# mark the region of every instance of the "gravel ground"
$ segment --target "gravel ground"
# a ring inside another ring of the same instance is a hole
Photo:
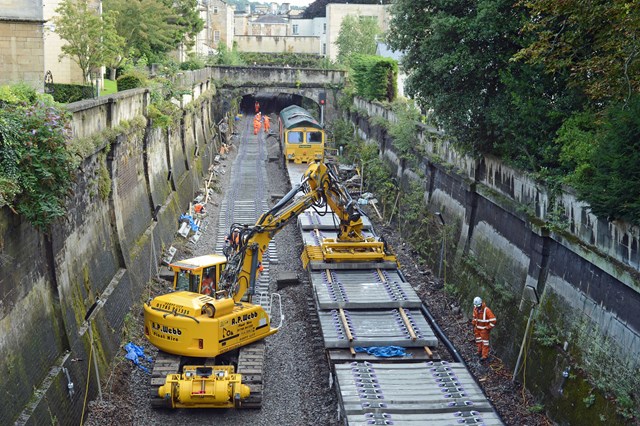
[[[180,425],[221,424],[233,426],[312,425],[332,426],[343,424],[338,418],[338,408],[335,390],[329,388],[329,370],[322,347],[322,340],[316,317],[308,312],[308,302],[312,297],[311,287],[300,261],[302,242],[295,226],[289,226],[276,236],[279,264],[271,263],[272,291],[279,272],[296,272],[301,283],[280,290],[285,314],[285,324],[279,332],[266,339],[266,349],[263,408],[259,410],[152,410],[149,403],[149,376],[124,359],[124,351],[114,361],[109,375],[103,379],[103,401],[90,401],[84,425],[95,426],[108,424],[129,425],[143,425],[164,424]],[[449,299],[429,268],[416,265],[414,252],[399,239],[393,228],[376,222],[377,216],[372,211],[370,216],[378,231],[396,250],[403,267],[403,271],[444,331],[464,358],[469,367],[507,425],[549,425],[553,423],[541,415],[528,412],[532,398],[518,386],[511,383],[510,373],[497,357],[488,367],[480,365],[475,358],[472,332],[455,301]],[[174,260],[214,252],[219,205],[225,191],[218,191],[207,206],[206,231],[194,250],[186,250],[177,239],[175,245],[179,250]],[[132,313],[132,321],[122,345],[130,341],[145,347],[145,353],[154,357],[157,352],[146,340],[142,334],[143,327],[142,306],[136,306]],[[266,165],[270,195],[283,195],[290,187],[281,161],[268,161]],[[231,168],[240,138],[234,140],[234,148],[216,167],[225,173],[219,173],[216,186],[221,189],[227,187],[231,173]],[[168,291],[170,285],[165,281],[151,282],[145,298]],[[275,139],[269,138],[267,143],[269,158],[276,159],[280,154]]]

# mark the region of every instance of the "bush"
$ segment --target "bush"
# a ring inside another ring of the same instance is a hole
[[[85,99],[90,99],[94,97],[94,88],[91,86],[83,85],[67,84],[47,83],[45,86],[45,92],[51,94],[56,102],[63,103],[70,103],[79,101]]]
[[[65,198],[71,187],[74,168],[74,154],[67,149],[67,143],[71,135],[69,113],[52,104],[50,95],[37,95],[33,88],[28,94],[23,86],[15,90],[4,88],[0,89],[0,207],[6,205],[14,211],[24,217],[36,228],[46,231],[52,221],[65,214]]]
[[[205,68],[205,61],[199,58],[191,58],[186,61],[181,63],[180,64],[179,68],[182,70],[197,70]]]
[[[145,87],[147,84],[147,79],[145,75],[139,72],[133,70],[128,72],[128,73],[117,78],[117,84],[118,92],[125,90],[142,87]]]
[[[351,63],[353,70],[353,78],[357,93],[361,96],[369,100],[385,100],[391,102],[397,97],[397,84],[398,66],[395,60],[378,56],[366,55],[354,55]]]

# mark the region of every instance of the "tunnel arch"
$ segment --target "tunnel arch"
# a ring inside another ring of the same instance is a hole
[[[291,105],[297,105],[309,110],[316,119],[320,120],[320,104],[313,98],[296,93],[281,91],[263,91],[262,90],[243,94],[240,101],[239,107],[241,112],[245,114],[255,114],[255,101],[259,103],[261,112],[268,114],[278,114],[284,108]]]

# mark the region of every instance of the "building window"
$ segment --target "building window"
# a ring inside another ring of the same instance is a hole
[[[299,25],[295,24],[292,27],[293,35],[298,35],[299,31]]]
[[[323,43],[322,46],[322,54],[325,55],[326,55],[326,43]]]
[[[325,23],[323,23],[323,34],[327,34],[326,33],[327,24]]]
[[[218,12],[218,8],[219,7],[215,6],[213,8],[213,14],[216,14],[217,16]]]
[[[220,31],[218,30],[214,30],[214,42],[217,43],[220,41]]]

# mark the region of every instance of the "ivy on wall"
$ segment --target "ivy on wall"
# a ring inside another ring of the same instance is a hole
[[[50,95],[37,94],[34,89],[23,85],[9,87],[5,86],[0,88],[0,207],[7,206],[16,213],[26,218],[32,225],[41,230],[46,230],[53,220],[65,214],[65,197],[70,189],[73,175],[73,161],[74,154],[67,146],[71,133],[69,113],[56,105]]]
[[[361,96],[369,100],[387,101],[392,102],[397,96],[397,84],[398,66],[396,60],[373,55],[354,55],[351,64],[353,71],[353,78],[357,93]]]

